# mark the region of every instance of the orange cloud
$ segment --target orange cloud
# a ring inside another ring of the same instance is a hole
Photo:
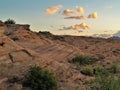
[[[76,24],[69,27],[62,27],[64,28],[60,30],[71,30],[69,29],[76,30],[86,30],[90,29],[90,26],[84,23],[80,23],[82,24]]]
[[[84,9],[81,7],[80,6],[77,10],[77,11],[69,9],[67,9],[63,11],[63,15],[67,15],[65,16],[71,15],[84,14]]]
[[[70,9],[67,9],[63,11],[63,15],[67,15],[65,16],[76,14],[76,12],[75,11]]]
[[[88,18],[93,18],[94,19],[98,18],[98,16],[97,12],[95,12],[93,13],[88,15]]]
[[[47,14],[53,14],[57,13],[57,11],[63,6],[59,5],[57,6],[55,6],[49,7],[45,10]]]
[[[80,6],[77,10],[78,14],[84,14],[84,9],[81,7]]]
[[[85,20],[87,18],[83,16],[72,16],[70,17],[66,17],[63,19],[72,19],[81,20]]]
[[[71,29],[76,30],[84,29],[82,30],[90,29],[90,26],[85,23],[80,23],[82,24],[76,24],[72,26],[71,25]]]

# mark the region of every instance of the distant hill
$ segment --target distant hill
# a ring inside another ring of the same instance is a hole
[[[120,40],[120,37],[116,36],[114,36],[109,39],[116,40]]]
[[[113,35],[116,36],[120,37],[120,31],[118,31],[118,32]]]
[[[117,33],[113,34],[113,37],[109,38],[115,40],[120,40],[120,31],[118,31]]]
[[[114,40],[120,40],[120,31],[118,31],[118,32],[112,35],[110,34],[93,34],[92,37],[99,38],[103,38],[107,39],[108,38]]]
[[[103,38],[107,38],[105,39],[112,37],[112,35],[110,34],[93,34],[92,37]]]

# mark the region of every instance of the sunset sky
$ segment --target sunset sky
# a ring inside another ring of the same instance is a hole
[[[24,24],[29,24],[31,25],[31,29],[35,31],[49,31],[55,34],[79,35],[83,35],[102,34],[111,34],[115,33],[120,30],[120,0],[0,0],[0,18],[3,22],[4,21],[9,18],[14,19],[17,23]],[[68,9],[76,11],[78,7],[82,7],[84,9],[84,13],[77,15],[69,15],[72,16],[80,16],[82,15],[87,18],[86,20],[67,19],[63,19],[70,16],[63,15],[63,11],[67,9]],[[83,29],[78,30],[74,30],[71,28],[67,28],[77,24],[78,25],[82,24],[80,23],[85,23],[88,25],[90,25],[90,29],[85,30]],[[54,14],[50,14],[46,13],[46,9],[53,6],[60,6],[60,7]],[[98,18],[92,18],[88,19],[87,17],[89,16],[87,15],[94,13],[95,11],[98,15]]]

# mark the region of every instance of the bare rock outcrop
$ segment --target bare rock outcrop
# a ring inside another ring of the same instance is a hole
[[[33,60],[34,58],[35,53],[29,50],[23,48],[17,44],[12,40],[8,37],[4,35],[1,35],[0,38],[0,78],[4,77],[2,76],[6,76],[8,75],[8,71],[12,71],[12,67],[13,69],[15,64],[15,68],[17,68],[19,64],[19,63],[23,63],[27,61]],[[13,71],[15,71],[14,69]]]

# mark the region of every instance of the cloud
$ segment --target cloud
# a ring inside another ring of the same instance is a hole
[[[67,10],[64,10],[62,14],[67,16],[77,14],[76,11],[69,9],[65,9]]]
[[[48,7],[46,10],[46,13],[49,14],[56,14],[56,13],[60,14],[65,15],[65,18],[63,19],[68,19],[81,20],[85,20],[89,18],[96,19],[98,18],[98,16],[97,12],[94,12],[88,15],[88,17],[86,17],[82,14],[84,14],[84,9],[85,8],[76,6],[77,9],[76,10],[70,9],[66,9],[60,12],[59,10],[61,10],[59,9],[63,7],[61,5],[57,5],[57,6]],[[65,27],[61,26],[64,28],[58,30],[87,30],[91,28],[90,26],[85,23],[80,23],[82,24],[77,24],[67,27],[63,26]],[[50,27],[53,28],[53,26]]]
[[[79,15],[80,14],[84,14],[84,9],[82,7],[78,7],[77,11]]]
[[[85,23],[80,23],[82,24],[76,24],[72,26],[71,25],[71,29],[75,30],[79,30],[84,29],[82,30],[90,29],[90,26]]]
[[[86,17],[82,16],[69,16],[71,17],[66,17],[63,19],[69,19],[82,20],[86,20]]]
[[[97,12],[95,12],[93,13],[88,15],[88,18],[93,18],[94,19],[98,18],[98,16]]]
[[[78,7],[77,10],[77,11],[71,9],[67,9],[63,11],[63,15],[69,16],[67,15],[73,15],[84,14],[84,9],[82,7]]]
[[[80,23],[82,24],[76,24],[69,27],[62,27],[64,28],[60,30],[71,30],[69,29],[76,30],[86,30],[90,29],[90,26],[84,23]]]
[[[56,6],[49,7],[45,10],[47,14],[53,14],[57,13],[57,11],[61,8],[63,7],[60,5]]]

